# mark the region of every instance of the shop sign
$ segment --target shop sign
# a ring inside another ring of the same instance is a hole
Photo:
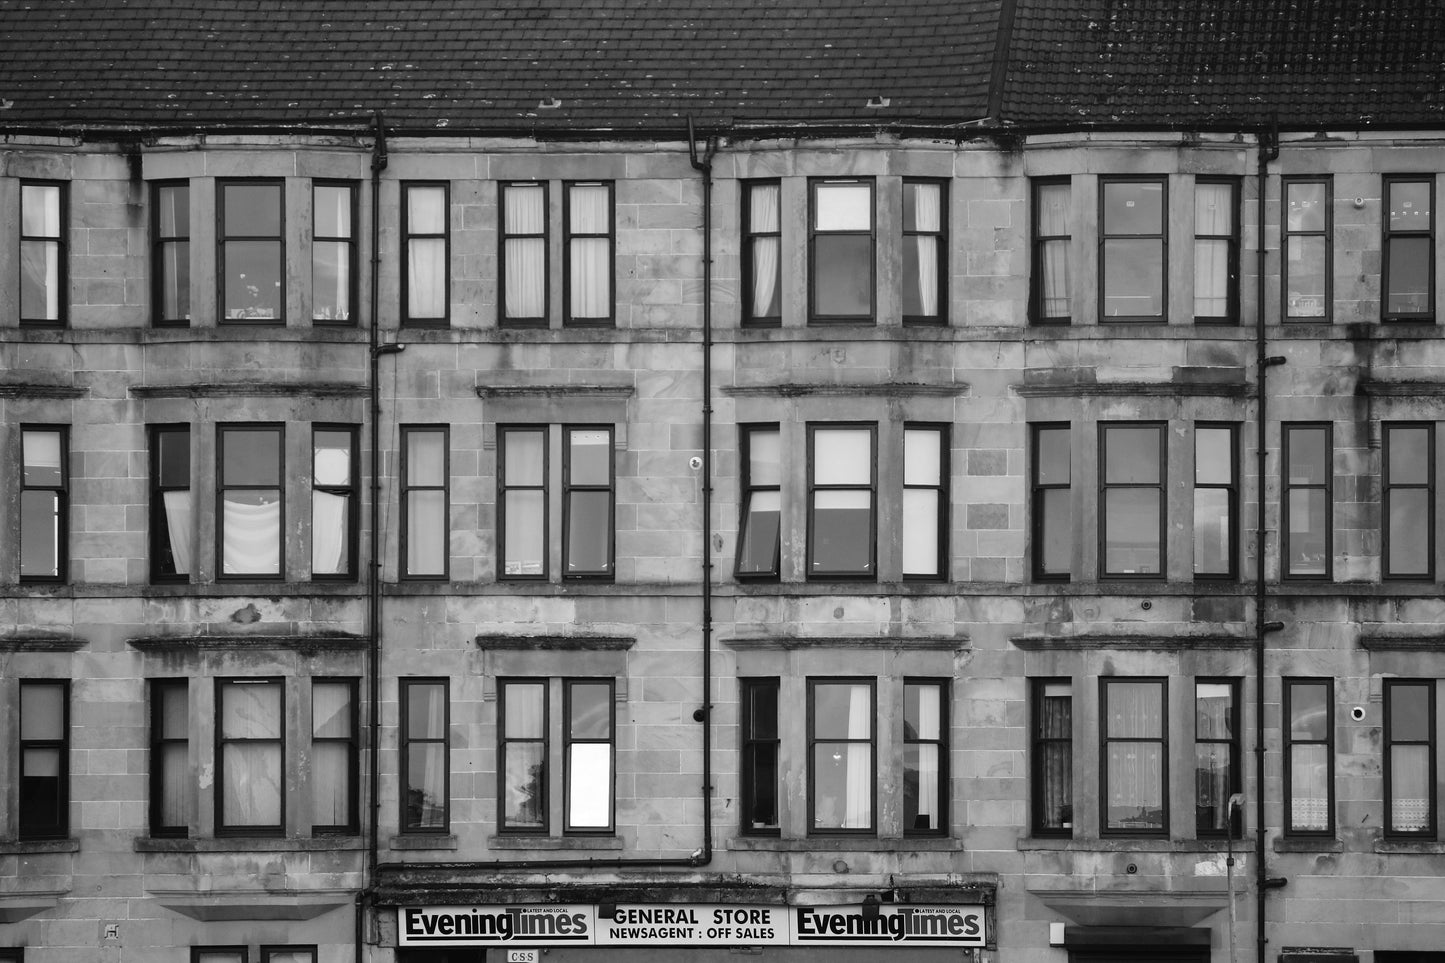
[[[691,947],[774,946],[860,946],[886,944],[915,946],[980,947],[986,946],[985,918],[983,906],[879,904],[876,914],[859,905],[789,907],[704,904],[619,904],[604,918],[596,905],[495,906],[477,907],[411,907],[399,909],[399,941],[401,946],[687,946]]]

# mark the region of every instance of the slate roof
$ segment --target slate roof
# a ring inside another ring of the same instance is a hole
[[[329,0],[0,0],[0,98],[0,124],[151,125],[233,124],[351,126],[384,109],[388,127],[423,130],[683,129],[689,113],[701,127],[719,123],[951,123],[985,116],[1000,0]],[[874,97],[888,98],[888,107],[867,108]]]
[[[1176,127],[1237,129],[1278,120],[1283,127],[1438,126],[1445,122],[1445,0],[266,0],[0,0],[0,130],[140,127],[357,128],[382,109],[389,129],[410,133],[678,134],[690,115],[699,127],[994,130],[1002,128]]]
[[[1122,125],[1225,126],[1269,122],[1273,114],[1282,126],[1312,128],[1327,123],[1347,127],[1437,124],[1445,121],[1445,3],[1440,0],[1017,0],[1001,106],[1002,116],[1019,125]]]

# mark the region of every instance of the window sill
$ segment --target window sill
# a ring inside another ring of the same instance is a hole
[[[553,836],[531,835],[491,835],[486,840],[488,849],[502,851],[520,851],[543,850],[551,851],[570,850],[595,851],[621,851],[624,847],[623,840],[615,836]]]
[[[360,851],[365,847],[360,837],[330,837],[300,838],[229,837],[221,838],[171,838],[135,837],[134,851],[144,853],[199,853]]]
[[[1415,840],[1392,839],[1376,841],[1373,851],[1378,854],[1433,855],[1445,854],[1445,842],[1433,840]]]
[[[55,839],[53,840],[8,840],[0,841],[0,855],[28,855],[70,853],[80,852],[81,847],[78,839]]]
[[[786,852],[929,852],[950,852],[963,851],[962,839],[951,837],[876,837],[839,835],[796,838],[739,836],[726,840],[726,848],[731,851]]]
[[[1117,852],[1174,852],[1183,853],[1206,852],[1227,852],[1230,848],[1227,840],[1222,838],[1188,839],[1172,839],[1141,837],[1118,837],[1082,839],[1043,837],[1025,837],[1018,840],[1016,847],[1019,851]],[[1253,845],[1249,840],[1235,839],[1233,845],[1234,851],[1240,854]]]
[[[1337,838],[1325,837],[1318,838],[1276,838],[1273,844],[1273,848],[1276,853],[1320,853],[1325,852],[1334,853],[1343,852],[1343,845]]]
[[[391,850],[449,850],[454,851],[458,849],[458,838],[453,834],[404,834],[391,837],[389,844]]]

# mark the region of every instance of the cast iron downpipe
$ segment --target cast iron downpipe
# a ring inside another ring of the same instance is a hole
[[[1284,357],[1269,357],[1266,353],[1266,197],[1268,164],[1279,156],[1278,131],[1273,125],[1257,132],[1257,171],[1258,195],[1256,360],[1257,380],[1256,468],[1258,498],[1255,540],[1256,564],[1255,589],[1255,666],[1256,688],[1255,713],[1256,889],[1257,963],[1266,962],[1266,897],[1269,889],[1284,885],[1284,879],[1273,880],[1268,877],[1266,863],[1266,836],[1264,714],[1266,633],[1283,628],[1279,622],[1266,622],[1266,531],[1265,492],[1266,486],[1267,372],[1270,367],[1284,363]]]
[[[408,863],[392,862],[376,865],[376,873],[415,870],[454,872],[501,872],[558,869],[699,868],[712,862],[714,852],[711,807],[712,780],[711,699],[712,676],[711,501],[712,488],[711,427],[711,389],[712,331],[711,326],[712,268],[711,213],[712,187],[712,159],[717,148],[710,135],[702,159],[698,159],[692,120],[689,116],[687,130],[691,166],[703,175],[702,225],[703,237],[703,310],[702,463],[702,528],[705,539],[702,554],[702,611],[701,618],[703,703],[693,714],[693,720],[702,724],[702,777],[703,839],[701,847],[685,858],[576,858]]]

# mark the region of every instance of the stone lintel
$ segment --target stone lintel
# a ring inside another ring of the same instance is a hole
[[[635,637],[588,635],[560,635],[526,636],[502,633],[486,633],[476,636],[476,642],[479,648],[493,650],[534,651],[627,651],[636,645]]]
[[[749,650],[825,648],[917,650],[942,651],[962,651],[971,648],[971,640],[967,635],[907,637],[891,636],[864,636],[808,637],[769,635],[753,637],[733,637],[719,640],[723,646],[736,650]]]
[[[49,383],[8,381],[0,383],[0,399],[75,399],[85,397],[90,393],[87,387]]]
[[[580,398],[627,400],[635,395],[635,387],[630,384],[551,384],[515,384],[511,385],[488,384],[476,386],[476,394],[483,399],[521,399]]]
[[[955,382],[939,384],[911,383],[864,384],[821,384],[789,383],[781,384],[725,386],[720,389],[723,396],[741,398],[846,397],[855,398],[963,397],[968,395],[971,387],[968,383]]]
[[[0,652],[9,653],[24,651],[37,652],[71,652],[80,650],[87,644],[85,639],[67,634],[26,633],[0,637]]]
[[[231,383],[197,383],[158,385],[134,385],[128,390],[132,396],[144,399],[256,397],[283,397],[304,396],[327,397],[361,397],[367,394],[367,386],[361,383],[343,382],[235,382]]]
[[[1028,651],[1113,649],[1147,651],[1175,651],[1205,649],[1245,649],[1253,646],[1255,641],[1252,637],[1220,634],[1172,636],[1168,637],[1156,636],[1108,635],[1083,634],[1070,636],[1038,635],[1011,636],[1010,641],[1015,647]]]
[[[131,646],[142,651],[191,651],[254,649],[291,650],[304,652],[321,651],[359,651],[368,643],[365,636],[349,634],[324,635],[312,634],[292,636],[272,635],[239,635],[224,635],[158,636],[134,638],[127,640]]]

